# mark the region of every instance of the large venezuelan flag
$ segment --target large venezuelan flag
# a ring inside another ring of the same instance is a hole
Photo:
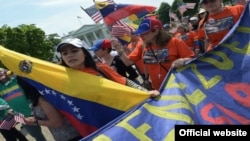
[[[0,46],[0,60],[7,68],[24,79],[39,90],[42,95],[68,118],[83,136],[85,136],[98,129],[137,105],[149,98],[149,94],[105,79],[85,73],[79,71],[41,60],[12,51]]]
[[[166,78],[165,82],[162,86],[161,96],[157,99],[147,102],[128,114],[121,118],[117,119],[117,122],[113,122],[108,126],[81,140],[108,141],[175,141],[175,125],[248,125],[249,130],[250,120],[250,47],[250,24],[249,20],[250,16],[249,2],[246,9],[246,10],[240,20],[232,29],[218,47],[200,57],[193,60],[180,69],[172,70]]]
[[[140,17],[141,17],[149,13],[154,11],[156,8],[156,7],[144,5],[125,4],[111,4],[107,2],[96,2],[96,5],[103,17],[105,24],[110,25],[114,24],[117,21],[125,18],[130,16],[131,15],[136,15]]]

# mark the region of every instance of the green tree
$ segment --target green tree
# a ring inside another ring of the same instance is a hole
[[[200,6],[199,4],[199,0],[175,0],[172,5],[171,10],[172,12],[177,14],[180,19],[182,19],[184,17],[190,17],[195,16],[198,12]],[[195,9],[187,9],[183,14],[182,16],[181,13],[179,11],[178,7],[182,4],[184,3],[196,3],[196,4],[194,8]]]
[[[158,18],[163,24],[167,23],[171,23],[170,22],[169,12],[171,7],[168,3],[164,2],[162,2],[160,6],[158,12],[157,10]]]
[[[187,17],[197,16],[198,11],[199,13],[200,3],[199,5],[200,0],[185,0],[182,2],[187,3],[196,3],[195,7],[193,8],[195,9],[187,9],[186,13],[185,11],[184,14],[183,16],[189,16]]]
[[[0,28],[0,44],[3,46],[7,48],[23,54],[37,58],[48,61],[52,61],[52,60],[54,53],[54,48],[61,40],[58,34],[55,34],[45,35],[45,32],[39,28],[37,28],[34,24],[28,25],[23,25],[25,24],[12,28],[6,25],[5,25]]]

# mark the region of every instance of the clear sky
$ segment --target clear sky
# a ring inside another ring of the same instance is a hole
[[[22,24],[35,24],[39,28],[46,32],[46,34],[57,33],[61,36],[73,30],[77,30],[79,28],[83,25],[88,24],[94,24],[93,20],[79,7],[87,8],[93,5],[93,0],[4,0],[0,5],[0,11],[1,9],[0,15],[1,19],[0,20],[0,26],[7,25],[11,27],[16,27]],[[172,4],[173,0],[113,0],[117,3],[127,4],[131,4],[150,5],[155,6],[158,8],[162,2],[166,2]],[[95,0],[100,1],[102,0]]]

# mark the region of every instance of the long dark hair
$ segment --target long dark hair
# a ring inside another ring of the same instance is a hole
[[[83,51],[85,55],[85,59],[84,63],[85,67],[88,67],[93,69],[100,73],[103,77],[108,78],[106,74],[103,72],[101,70],[96,64],[95,60],[94,59],[88,50],[86,50],[83,46],[82,51]],[[60,64],[61,65],[66,67],[70,67],[63,61],[65,60],[61,59]]]
[[[209,16],[209,12],[207,10],[205,13],[205,16],[202,22],[199,26],[198,29],[201,29],[207,21]],[[202,20],[202,19],[201,18],[201,20]]]
[[[89,67],[94,69],[97,70],[96,61],[95,63],[94,59],[88,50],[83,47],[81,48],[85,55],[85,59],[84,64],[85,67]],[[67,67],[69,67],[62,58],[61,61],[60,65]]]
[[[36,88],[35,88],[31,85],[26,82],[25,80],[18,76],[16,76],[17,82],[19,86],[23,89],[24,93],[25,96],[27,100],[31,101],[32,105],[33,106],[37,106],[38,104],[38,100],[41,95]]]
[[[159,32],[155,37],[155,42],[157,46],[161,47],[165,47],[169,41],[170,41],[172,37],[167,31],[163,30],[159,30]],[[150,46],[153,44],[150,43],[145,46]],[[153,32],[155,31],[150,31]]]

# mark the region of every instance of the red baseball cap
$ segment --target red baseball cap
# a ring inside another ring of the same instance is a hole
[[[91,51],[96,51],[100,49],[101,48],[112,48],[111,41],[112,40],[106,39],[104,39],[96,41],[92,47],[88,49]]]
[[[162,25],[161,21],[155,18],[148,18],[144,20],[140,23],[140,24],[138,28],[133,34],[143,34],[149,31],[155,30],[159,29],[160,30],[162,29]]]

